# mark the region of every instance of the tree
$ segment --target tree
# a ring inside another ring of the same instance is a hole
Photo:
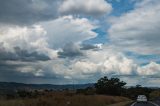
[[[121,79],[115,78],[108,79],[105,75],[105,77],[99,79],[95,85],[96,91],[98,94],[102,94],[113,95],[121,95],[124,90],[124,85],[126,85],[126,83],[122,81],[119,80]]]

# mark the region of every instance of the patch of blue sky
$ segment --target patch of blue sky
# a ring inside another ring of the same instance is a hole
[[[138,0],[105,0],[108,2],[112,4],[113,9],[111,15],[115,16],[119,16],[130,11],[131,10],[133,10],[136,2]]]
[[[109,41],[106,35],[107,33],[105,29],[101,28],[97,28],[97,29],[92,30],[98,34],[97,37],[87,40],[82,43],[86,44],[100,44],[98,43],[104,44],[108,42]]]
[[[143,66],[148,64],[152,61],[157,63],[160,64],[160,55],[156,54],[153,54],[145,55],[132,52],[125,52],[125,55],[135,60],[139,63],[139,65]]]
[[[104,44],[109,43],[108,34],[107,35],[107,30],[110,26],[111,25],[107,24],[105,19],[107,19],[107,17],[113,16],[119,16],[125,13],[129,12],[129,11],[134,9],[134,6],[136,2],[135,1],[137,0],[107,0],[108,2],[112,4],[113,10],[110,14],[109,16],[107,15],[103,17],[98,18],[100,27],[94,30],[93,31],[99,34],[98,35],[98,36],[94,38],[84,41],[83,43],[93,44],[102,43]],[[93,17],[89,17],[89,15],[87,18],[92,21],[95,21]]]

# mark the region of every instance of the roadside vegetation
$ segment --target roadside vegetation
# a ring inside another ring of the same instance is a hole
[[[155,90],[150,93],[150,95],[149,95],[151,100],[156,99],[154,98],[159,98],[160,96],[160,88],[159,90]]]
[[[0,106],[106,106],[110,104],[114,104],[116,103],[128,101],[129,99],[124,97],[116,96],[97,95],[88,95],[78,94],[68,91],[58,92],[54,92],[51,91],[47,92],[43,92],[43,94],[36,95],[38,96],[36,97],[26,97],[22,98],[8,99],[1,99],[0,102]]]

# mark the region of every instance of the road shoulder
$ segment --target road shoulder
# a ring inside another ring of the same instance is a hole
[[[149,101],[147,102],[155,106],[159,106],[159,105],[151,101]],[[136,106],[134,105],[138,102],[135,102],[130,105],[131,106]]]
[[[149,103],[153,104],[155,106],[159,106],[159,105],[153,102],[149,101]]]

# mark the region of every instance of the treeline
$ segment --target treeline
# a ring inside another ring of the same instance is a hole
[[[159,96],[160,98],[160,89],[156,89],[145,87],[140,86],[142,85],[137,85],[134,87],[128,87],[128,88],[125,86],[127,83],[123,81],[119,81],[121,80],[118,78],[112,78],[108,79],[105,75],[105,77],[101,78],[95,83],[94,87],[89,87],[85,89],[77,89],[77,93],[80,94],[80,93],[82,94],[91,95],[100,94],[105,95],[118,96],[122,96],[127,97],[133,99],[137,99],[135,98],[139,95],[145,95],[150,99],[152,99]]]

